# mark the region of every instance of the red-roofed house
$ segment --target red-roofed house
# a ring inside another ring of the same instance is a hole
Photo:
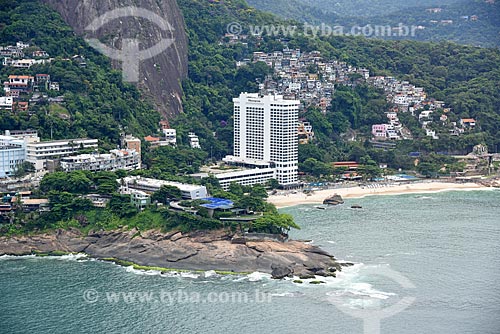
[[[464,127],[474,128],[476,125],[476,120],[472,118],[467,118],[469,119],[462,119],[460,120],[460,124]]]
[[[159,142],[160,140],[160,138],[159,137],[155,137],[148,135],[150,136],[144,137],[144,140],[150,143]]]
[[[334,168],[347,168],[347,170],[357,170],[360,164],[354,161],[347,161],[345,162],[334,162],[333,165]]]
[[[23,92],[23,93],[31,91],[32,86],[34,82],[34,77],[25,75],[11,75],[8,77],[9,81],[4,83],[4,90],[7,92],[11,92],[15,91],[19,92]]]
[[[14,109],[17,111],[21,111],[23,112],[28,111],[29,106],[28,102],[16,102],[15,105]]]

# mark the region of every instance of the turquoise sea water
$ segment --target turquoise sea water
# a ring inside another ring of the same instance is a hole
[[[500,191],[472,191],[420,195],[380,196],[346,201],[345,205],[322,210],[309,206],[300,206],[282,210],[294,215],[302,230],[293,233],[294,238],[309,239],[342,260],[354,262],[355,266],[346,269],[335,279],[326,279],[326,284],[316,285],[270,280],[267,276],[256,273],[249,276],[219,276],[211,272],[205,273],[161,274],[154,272],[142,272],[77,256],[68,256],[60,258],[0,257],[0,333],[274,333],[363,333],[363,320],[352,317],[338,309],[363,311],[365,316],[394,304],[406,297],[414,297],[414,302],[401,312],[381,321],[381,333],[500,333]],[[352,204],[363,205],[361,210],[349,209]]]

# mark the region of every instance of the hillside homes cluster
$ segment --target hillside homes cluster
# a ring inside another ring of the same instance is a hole
[[[50,63],[52,60],[47,52],[38,48],[30,47],[30,44],[22,42],[17,42],[16,45],[0,46],[0,57],[2,57],[2,66],[9,67],[25,69],[29,68],[34,65],[39,64]]]
[[[3,82],[3,86],[4,96],[0,96],[0,110],[6,110],[12,112],[18,111],[23,112],[28,111],[29,107],[29,103],[38,101],[31,101],[31,97],[34,92],[60,91],[59,83],[51,81],[49,74],[40,73],[34,76],[14,74],[8,75],[7,80]],[[28,69],[34,65],[48,63],[52,61],[47,52],[23,42],[17,42],[16,45],[0,46],[0,55],[1,61],[4,67],[16,69]]]
[[[383,124],[376,124],[372,125],[372,135],[375,140],[393,140],[410,139],[411,134],[404,128],[400,121],[397,113],[393,111],[385,113],[388,119],[388,122]]]
[[[33,92],[46,91],[60,91],[59,82],[52,82],[49,74],[36,74],[35,76],[27,75],[9,75],[8,80],[3,83],[3,89],[6,96],[0,96],[0,109],[12,112],[18,111],[23,112],[27,112],[29,109],[29,103],[37,103],[41,98],[48,99],[47,95],[43,95]]]
[[[261,95],[271,94],[282,95],[288,99],[296,99],[301,101],[301,108],[305,109],[311,106],[319,107],[325,113],[330,105],[335,92],[335,85],[355,86],[361,82],[365,82],[384,91],[388,102],[394,106],[385,113],[388,119],[387,123],[372,125],[372,135],[375,140],[395,140],[412,139],[411,133],[401,122],[398,116],[399,112],[409,112],[418,118],[426,135],[435,139],[439,139],[438,133],[429,126],[434,122],[432,114],[438,110],[444,113],[440,119],[440,125],[448,128],[451,135],[458,135],[475,127],[477,123],[472,118],[457,122],[450,122],[447,115],[452,110],[446,107],[444,102],[429,98],[423,87],[416,86],[407,81],[402,81],[390,76],[379,76],[371,77],[369,70],[352,66],[337,60],[324,60],[319,51],[303,52],[299,49],[286,49],[270,53],[258,52],[253,52],[253,58],[237,62],[237,66],[243,66],[250,62],[263,62],[275,70],[273,74],[266,77],[259,87]],[[299,127],[299,133],[300,143],[307,143],[315,137],[310,124],[301,123]]]
[[[392,139],[407,139],[412,138],[410,134],[405,132],[409,131],[400,125],[397,113],[402,112],[410,112],[413,116],[417,117],[426,135],[435,139],[440,139],[435,130],[430,126],[435,120],[434,115],[438,110],[443,112],[439,119],[440,126],[447,126],[451,135],[457,136],[475,127],[477,122],[473,119],[465,119],[458,122],[450,122],[448,115],[453,109],[447,108],[444,102],[429,98],[423,88],[417,87],[406,81],[400,81],[393,77],[376,76],[368,79],[369,83],[376,87],[384,90],[388,101],[395,106],[393,111],[386,113],[390,121],[386,124],[377,124],[372,126],[372,134],[374,138],[379,140]],[[394,130],[398,135],[394,136]]]
[[[299,49],[292,49],[286,48],[281,51],[277,51],[272,53],[254,52],[252,62],[264,62],[274,70],[274,75],[266,78],[264,82],[260,84],[260,93],[264,95],[269,94],[282,95],[288,99],[297,99],[302,101],[302,108],[306,108],[310,106],[319,106],[324,113],[330,105],[335,89],[335,84],[339,84],[353,86],[360,82],[369,78],[369,71],[366,69],[361,69],[351,66],[344,62],[334,60],[330,61],[324,60],[319,51],[307,52],[303,52]],[[251,60],[247,60],[237,63],[237,67],[243,65]]]
[[[406,112],[413,112],[418,109],[423,107],[423,103],[427,100],[427,95],[423,88],[414,86],[407,81],[400,81],[393,77],[376,76],[368,79],[369,83],[376,87],[384,90],[387,96],[388,101],[396,105],[399,111]]]

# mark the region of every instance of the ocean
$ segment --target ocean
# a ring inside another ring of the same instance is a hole
[[[308,279],[301,282],[272,280],[268,275],[256,273],[246,276],[218,275],[214,272],[161,273],[140,271],[90,259],[82,255],[55,257],[0,257],[0,333],[284,333],[399,333],[483,333],[500,334],[500,190],[446,192],[420,195],[376,196],[347,200],[345,205],[320,210],[312,206],[299,206],[280,210],[293,215],[303,229],[291,233],[294,239],[306,239],[335,255],[339,260],[354,263],[335,278],[318,278],[325,283],[313,284]],[[363,209],[351,209],[351,205],[361,205]]]

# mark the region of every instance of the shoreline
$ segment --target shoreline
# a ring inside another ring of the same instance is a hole
[[[184,234],[178,231],[164,233],[158,230],[139,231],[135,229],[127,229],[93,232],[84,235],[80,230],[71,229],[65,230],[56,230],[42,234],[5,237],[0,237],[0,255],[11,255],[60,256],[72,253],[83,253],[93,258],[140,270],[173,271],[214,271],[219,274],[233,273],[238,275],[259,272],[269,274],[274,278],[280,279],[294,275],[304,278],[311,278],[316,276],[333,277],[341,270],[341,266],[332,255],[318,247],[296,240],[280,241],[264,239],[254,240],[235,240],[233,232],[222,230],[193,232]]]
[[[428,194],[451,191],[468,191],[494,189],[474,183],[427,182],[418,182],[420,183],[402,184],[394,184],[377,187],[361,186],[328,189],[315,191],[309,196],[301,192],[294,194],[292,193],[284,195],[272,195],[268,197],[267,201],[273,204],[279,209],[301,205],[305,205],[322,204],[324,199],[330,196],[337,194],[341,196],[345,199],[357,199],[369,196],[382,196],[380,195],[393,196],[411,194]]]

